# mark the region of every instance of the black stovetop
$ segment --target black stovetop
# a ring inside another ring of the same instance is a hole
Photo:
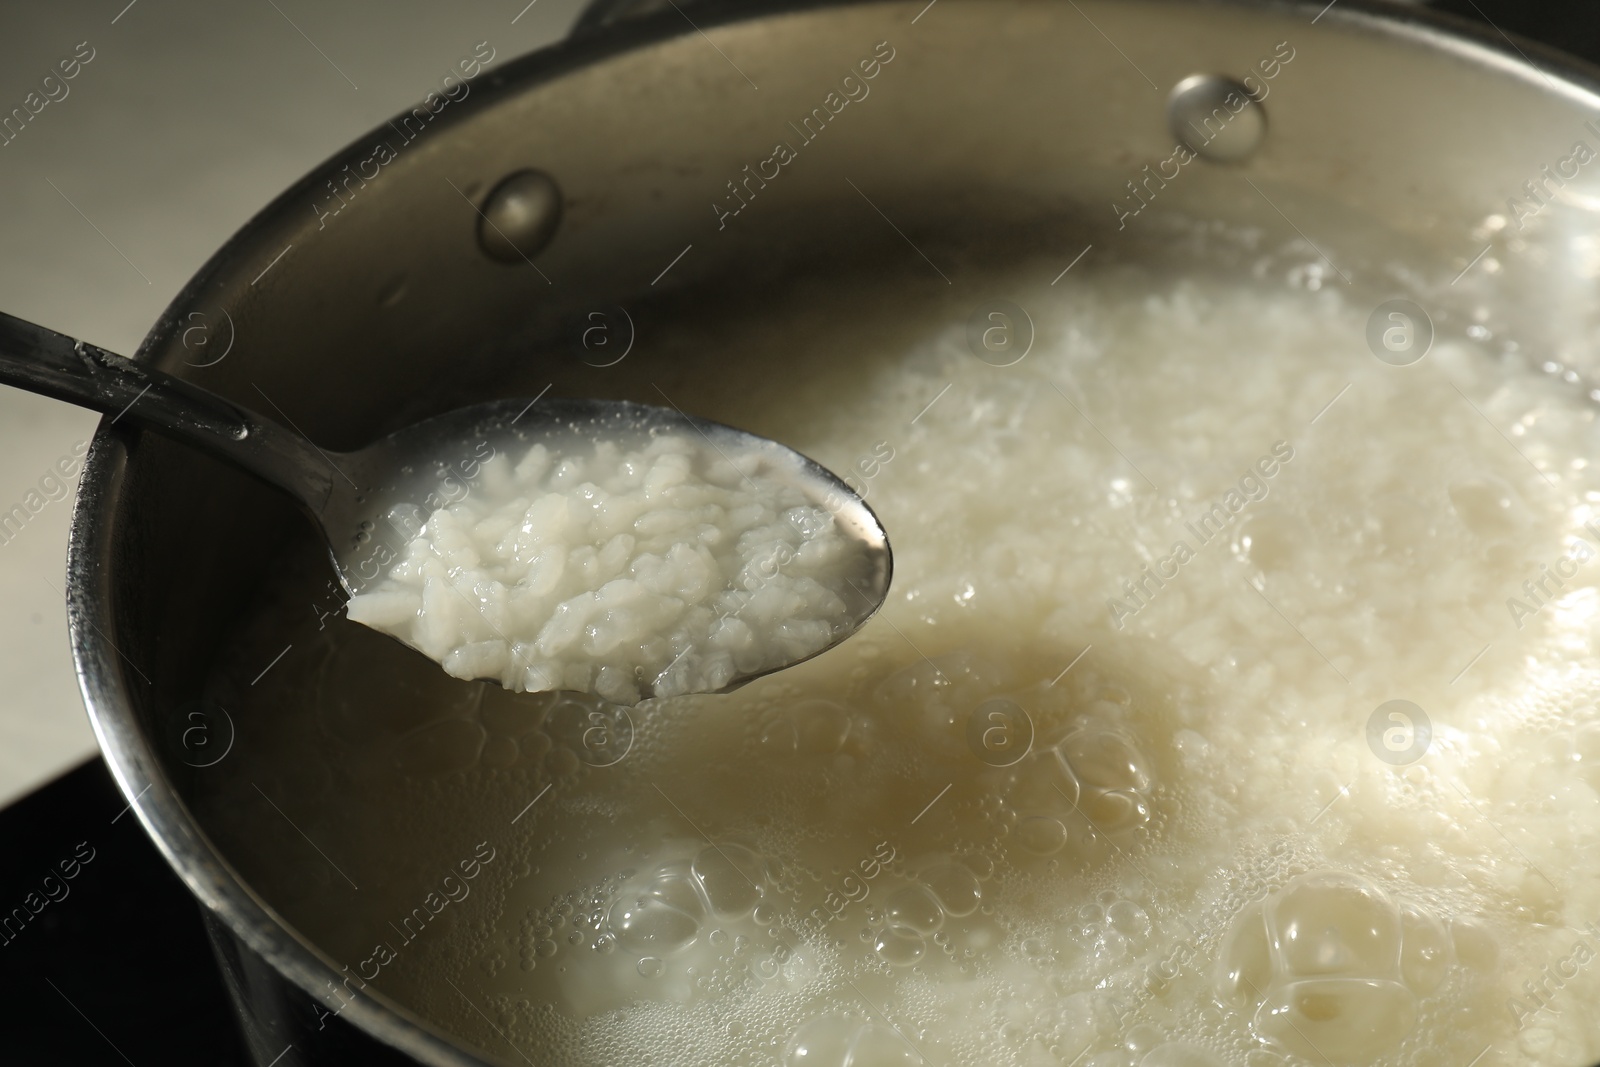
[[[248,1063],[194,900],[142,830],[102,761],[96,758],[0,812],[0,1065],[115,1065],[200,1064],[241,1067]]]
[[[96,758],[0,812],[0,1066],[66,1064],[78,1067],[206,1064],[218,1067],[245,1067],[248,1063],[199,915],[198,906],[138,825],[102,762]],[[1449,0],[1434,7],[1600,61],[1600,5],[1590,0]]]

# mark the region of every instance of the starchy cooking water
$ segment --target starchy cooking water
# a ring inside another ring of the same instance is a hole
[[[896,546],[896,581],[881,616],[835,650],[727,696],[671,698],[624,710],[588,696],[521,695],[448,678],[432,663],[342,619],[309,628],[306,591],[326,580],[313,546],[291,554],[214,677],[211,693],[239,728],[231,758],[200,773],[200,814],[213,838],[265,898],[344,969],[322,998],[333,1015],[361,988],[390,997],[508,1063],[877,1067],[894,1064],[1131,1067],[1586,1064],[1600,1058],[1600,670],[1595,409],[1578,388],[1485,331],[1444,319],[1427,358],[1403,368],[1376,359],[1365,342],[1369,312],[1392,293],[1355,296],[1301,250],[1178,280],[1150,269],[1086,262],[1052,289],[1053,263],[994,279],[1030,316],[1037,336],[1022,359],[973,350],[968,306],[931,305],[914,282],[826,305],[813,293],[682,340],[683,352],[771,351],[771,367],[806,367],[780,388],[696,387],[695,412],[773,436],[856,479]],[[253,686],[261,665],[291,640],[294,650]]]

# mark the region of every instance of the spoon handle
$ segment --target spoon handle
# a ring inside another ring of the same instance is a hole
[[[132,421],[177,439],[254,474],[290,494],[315,511],[320,511],[332,490],[333,465],[307,439],[199,387],[97,347],[0,312],[0,382],[114,416],[111,422]]]

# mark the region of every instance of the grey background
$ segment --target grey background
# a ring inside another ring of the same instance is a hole
[[[290,0],[99,0],[25,8],[13,3],[0,12],[0,116],[7,115],[85,40],[96,52],[59,101],[48,103],[0,153],[0,310],[128,355],[168,302],[213,251],[277,193],[348,142],[418,101],[481,42],[489,42],[497,65],[564,36],[583,5],[580,0],[453,0],[448,4]],[[67,643],[62,592],[70,498],[48,504],[0,553],[0,806],[94,753],[95,744],[77,690]],[[0,386],[0,514],[20,502],[52,465],[92,434],[99,416]]]

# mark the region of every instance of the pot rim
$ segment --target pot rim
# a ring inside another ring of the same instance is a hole
[[[93,437],[73,509],[66,574],[69,635],[79,687],[102,754],[131,809],[166,860],[197,899],[239,939],[307,995],[321,1001],[324,987],[341,976],[331,959],[302,938],[248,887],[214,846],[170,783],[151,738],[138,725],[123,655],[108,635],[116,628],[111,574],[116,509],[130,444],[142,430],[115,427],[103,417]],[[1518,39],[1466,19],[1387,0],[1165,0],[1151,0],[1155,4],[1227,8],[1324,18],[1344,29],[1447,54],[1600,110],[1600,69],[1547,45]],[[714,27],[811,10],[916,0],[710,0],[695,5],[695,24],[671,10],[606,24],[581,16],[571,37],[522,56],[475,79],[478,97],[441,116],[441,127],[468,120],[480,109],[560,76],[634,50]],[[149,363],[180,329],[179,315],[196,304],[210,287],[236,273],[241,259],[292,213],[301,215],[308,197],[336,164],[389,130],[382,124],[352,140],[259,210],[202,265],[166,308],[132,358]],[[425,1063],[447,1067],[479,1067],[488,1061],[391,999],[366,988],[340,1014],[370,1036]]]

